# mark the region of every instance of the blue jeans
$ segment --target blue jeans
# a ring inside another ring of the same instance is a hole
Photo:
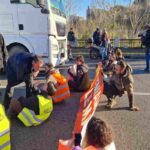
[[[147,48],[146,51],[146,70],[149,70],[149,66],[150,58],[150,48]]]

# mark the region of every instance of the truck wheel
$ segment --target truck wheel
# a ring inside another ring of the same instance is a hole
[[[10,47],[8,50],[9,57],[16,53],[21,52],[28,52],[28,51],[24,46],[20,45],[17,45]]]
[[[95,60],[99,57],[99,53],[98,50],[97,50],[93,48],[90,50],[90,58]]]

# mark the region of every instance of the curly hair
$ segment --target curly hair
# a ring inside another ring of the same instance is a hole
[[[92,117],[92,118],[89,122],[87,128],[86,137],[87,137],[86,141],[87,139],[87,146],[91,145],[94,146],[103,148],[108,145],[112,143],[113,139],[113,136],[111,128],[102,120],[94,117]]]

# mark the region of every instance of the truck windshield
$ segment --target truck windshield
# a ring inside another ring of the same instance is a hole
[[[66,17],[65,13],[65,9],[64,4],[65,0],[50,0],[51,4],[51,6],[53,13],[54,13],[61,16]]]

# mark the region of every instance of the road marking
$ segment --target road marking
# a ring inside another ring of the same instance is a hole
[[[14,88],[18,88],[22,89],[26,86],[22,85],[16,85],[18,86],[14,86]],[[5,87],[3,84],[2,86],[1,84],[0,89],[2,89],[6,88],[6,84]]]
[[[150,93],[138,92],[134,92],[134,95],[145,96],[150,96]]]

